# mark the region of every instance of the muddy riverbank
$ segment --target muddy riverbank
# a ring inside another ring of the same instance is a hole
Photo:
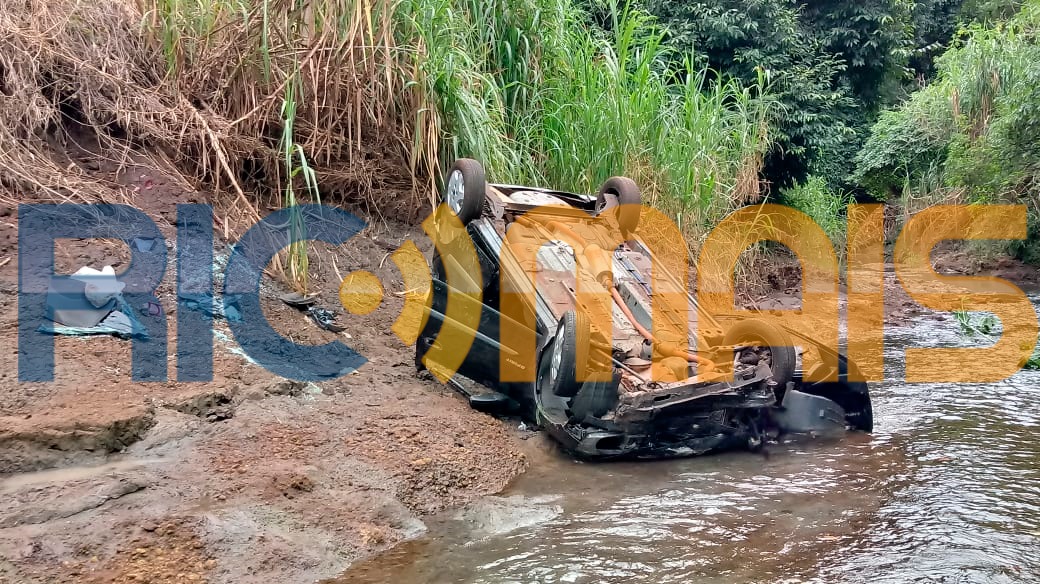
[[[701,497],[679,510],[656,506],[652,519],[681,526],[690,509],[712,510],[723,497],[703,484],[701,465],[731,461],[734,482],[764,463],[748,455],[666,464],[584,466],[557,452],[545,436],[517,429],[519,420],[501,420],[475,412],[452,390],[414,372],[413,350],[389,330],[405,302],[406,286],[388,254],[410,239],[428,254],[426,239],[418,228],[374,216],[364,233],[339,248],[317,246],[312,256],[312,286],[323,307],[338,308],[337,288],[343,276],[358,269],[373,272],[386,288],[383,303],[373,314],[340,318],[344,332],[330,333],[276,297],[287,290],[273,278],[264,278],[263,311],[278,332],[300,343],[319,344],[341,339],[369,360],[358,372],[328,383],[295,383],[276,377],[243,357],[224,321],[217,319],[213,381],[177,384],[175,362],[171,359],[168,382],[130,382],[130,342],[108,337],[56,337],[56,379],[48,384],[17,382],[17,211],[0,209],[0,343],[8,350],[0,352],[0,582],[127,582],[302,583],[340,576],[350,565],[409,541],[394,551],[428,578],[427,567],[451,547],[443,547],[445,516],[462,523],[459,537],[493,542],[503,534],[525,534],[574,513],[603,513],[596,531],[615,533],[611,511],[622,496],[663,498],[644,481],[665,485],[675,473],[690,479],[674,487]],[[172,351],[177,309],[174,280],[176,204],[208,199],[146,166],[107,169],[115,192],[156,221],[167,242],[169,269],[157,295],[168,322]],[[873,455],[878,442],[854,437],[851,442],[815,451],[807,467],[798,447],[783,446],[768,467],[784,472],[850,472],[867,484],[908,464],[905,450]],[[65,240],[57,246],[57,268],[67,274],[82,266],[125,268],[128,255],[121,243]],[[746,544],[729,544],[735,554],[760,543],[763,551],[782,552],[785,541],[774,536],[778,525],[795,530],[794,515],[780,513],[774,523],[766,494],[744,511],[760,517]],[[853,504],[858,513],[831,517],[832,522],[864,522],[884,506],[885,494],[869,491]],[[895,325],[914,321],[916,310],[889,276],[888,313]],[[784,284],[778,292],[748,298],[761,309],[796,307],[797,294]],[[774,484],[781,508],[820,497],[813,489],[784,494],[791,481]],[[826,461],[844,460],[849,447],[882,470],[837,469]],[[815,529],[823,544],[802,551],[815,554],[843,537],[831,522]],[[615,558],[636,544],[619,538],[598,555]],[[402,573],[374,558],[374,582]],[[539,554],[521,538],[512,543],[515,553]],[[218,264],[228,253],[224,241],[217,241]],[[682,528],[694,533],[712,526],[692,523]],[[468,558],[489,560],[499,552],[482,552]],[[487,498],[514,484],[509,495]],[[466,582],[465,571],[445,574]],[[361,567],[345,580],[363,578]],[[711,537],[734,536],[727,530]]]
[[[344,332],[331,333],[276,297],[287,290],[271,277],[263,280],[263,310],[276,331],[301,343],[320,344],[340,339],[369,359],[356,373],[327,383],[305,384],[283,380],[244,359],[223,319],[215,321],[214,377],[209,383],[177,383],[175,361],[171,359],[168,382],[130,382],[130,342],[110,337],[55,337],[55,381],[48,383],[17,382],[17,210],[3,209],[0,263],[0,344],[7,349],[0,354],[0,582],[258,582],[310,582],[337,575],[356,560],[423,534],[425,516],[501,490],[527,467],[514,422],[504,422],[473,411],[456,394],[431,378],[416,376],[413,350],[389,331],[404,302],[404,283],[387,254],[409,239],[423,247],[426,238],[414,227],[375,218],[364,232],[340,248],[317,248],[312,255],[312,287],[324,308],[337,309],[340,277],[358,269],[373,272],[386,288],[383,304],[371,315],[339,317]],[[168,272],[157,294],[168,321],[170,350],[174,351],[176,330],[175,247],[176,203],[207,201],[160,173],[138,165],[114,175],[122,193],[158,223],[167,242]],[[127,249],[110,241],[60,241],[56,254],[58,270],[68,274],[81,266],[126,268]],[[226,257],[226,246],[218,241],[216,258]]]

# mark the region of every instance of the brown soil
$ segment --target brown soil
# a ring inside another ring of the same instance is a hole
[[[319,305],[342,312],[337,293],[341,275],[363,268],[377,275],[387,291],[382,306],[367,316],[340,315],[341,339],[367,357],[368,363],[355,373],[327,383],[307,384],[283,380],[237,355],[225,323],[218,319],[213,382],[177,384],[172,362],[167,383],[130,382],[130,342],[110,337],[56,337],[56,379],[50,383],[19,383],[17,377],[17,209],[0,210],[0,263],[0,293],[0,377],[0,582],[309,582],[338,575],[353,561],[423,532],[422,516],[500,490],[527,465],[509,423],[473,411],[457,393],[415,373],[413,351],[388,330],[403,306],[401,275],[386,255],[409,238],[422,248],[427,240],[415,227],[379,219],[345,246],[318,248],[312,256],[312,290],[320,294]],[[168,318],[171,356],[175,350],[175,205],[207,199],[164,174],[134,163],[120,171],[102,166],[96,172],[115,181],[113,198],[125,197],[156,221],[167,240],[169,269],[157,295]],[[264,283],[264,312],[278,332],[304,343],[326,343],[338,337],[276,298],[289,289],[269,277]],[[122,242],[62,240],[55,255],[59,271],[70,272],[82,266],[125,268],[129,254]],[[221,241],[216,254],[228,253]]]
[[[387,291],[382,306],[367,316],[341,316],[344,333],[329,333],[276,297],[289,289],[273,279],[265,280],[263,311],[278,331],[302,343],[324,343],[340,337],[370,360],[356,373],[328,383],[306,384],[281,379],[240,357],[224,322],[218,322],[213,382],[177,384],[172,362],[167,383],[130,382],[130,342],[108,337],[80,338],[57,337],[55,382],[39,384],[17,382],[17,211],[11,207],[0,209],[0,342],[9,349],[0,354],[0,583],[43,582],[310,582],[339,575],[350,563],[424,532],[423,516],[502,490],[528,464],[515,422],[498,420],[471,410],[456,393],[414,371],[413,351],[388,330],[402,310],[404,283],[388,254],[410,239],[427,253],[428,241],[418,228],[380,218],[344,247],[317,247],[312,255],[313,287],[324,307],[336,309],[340,277],[360,268],[376,274]],[[90,171],[113,182],[113,199],[124,198],[154,219],[167,239],[170,270],[157,294],[168,317],[171,355],[175,348],[174,224],[178,202],[207,202],[207,196],[138,161],[120,170],[102,162]],[[121,241],[60,241],[56,256],[59,271],[70,272],[81,266],[125,268],[129,255]],[[777,290],[769,293],[744,292],[743,304],[762,309],[798,308],[797,265],[778,261],[768,282]],[[955,250],[938,256],[935,264],[948,273],[992,272],[1020,283],[1040,282],[1036,270],[1007,261],[981,266]],[[917,309],[887,273],[886,317],[890,325],[910,322]],[[224,241],[218,241],[217,255],[228,253]]]
[[[778,253],[760,260],[754,267],[760,279],[738,291],[736,301],[743,309],[768,311],[779,310],[798,310],[801,305],[801,270],[796,258],[792,254]],[[968,247],[951,242],[938,245],[932,255],[932,266],[938,274],[956,276],[990,276],[1003,279],[1027,291],[1040,290],[1040,267],[1027,264],[1007,256],[986,257]],[[916,318],[944,319],[948,316],[923,307],[911,299],[899,282],[890,258],[884,265],[870,266],[866,268],[880,270],[883,274],[885,301],[884,322],[887,327],[911,326]],[[839,288],[842,293],[846,292],[845,282],[840,282]]]

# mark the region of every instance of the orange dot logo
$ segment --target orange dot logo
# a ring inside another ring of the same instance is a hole
[[[377,309],[383,301],[384,291],[379,279],[373,274],[367,271],[360,270],[348,274],[341,283],[339,290],[339,298],[342,305],[349,313],[357,315],[366,315]]]

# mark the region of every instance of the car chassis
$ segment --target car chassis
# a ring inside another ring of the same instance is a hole
[[[852,430],[871,431],[873,422],[868,387],[856,377],[855,367],[844,357],[804,336],[758,319],[701,316],[698,324],[691,309],[681,318],[693,353],[669,349],[651,333],[653,251],[638,237],[639,193],[634,181],[621,177],[610,178],[595,196],[533,187],[488,183],[478,162],[461,158],[449,173],[443,201],[464,225],[479,262],[482,303],[478,328],[465,331],[475,340],[457,370],[444,373],[452,385],[468,396],[473,407],[494,413],[514,409],[547,431],[567,449],[585,458],[655,457],[688,456],[726,449],[759,447],[783,433],[834,434]],[[452,349],[439,346],[435,339],[445,327],[468,328],[447,314],[447,298],[453,287],[445,267],[458,259],[436,252],[432,262],[433,281],[416,350],[416,367],[437,369]],[[534,329],[537,347],[534,381],[507,382],[500,379],[502,357],[521,368],[512,358],[522,351],[508,331],[525,326]],[[798,346],[829,354],[839,366],[833,381],[807,382],[798,367]],[[522,288],[532,277],[535,291],[518,321],[503,313],[502,296]],[[612,299],[608,314],[580,301],[575,292],[579,278],[584,289],[597,286]],[[582,382],[575,371],[596,362],[610,374]],[[590,318],[613,325],[605,333],[592,329]],[[732,362],[732,369],[713,370],[713,364]],[[573,253],[577,246],[600,253]],[[683,281],[665,273],[675,286]],[[618,238],[625,242],[606,252]],[[696,299],[685,293],[691,308]]]

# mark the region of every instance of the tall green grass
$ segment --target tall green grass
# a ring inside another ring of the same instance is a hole
[[[706,72],[690,66],[674,71],[667,64],[679,61],[662,42],[663,34],[646,14],[614,3],[614,29],[603,38],[587,28],[585,15],[567,0],[404,0],[397,9],[406,25],[403,44],[415,49],[418,83],[440,112],[442,142],[438,152],[442,166],[460,155],[482,160],[493,181],[540,184],[583,192],[593,192],[610,176],[624,174],[635,178],[644,190],[644,199],[672,214],[692,235],[703,231],[735,207],[760,198],[758,172],[768,144],[767,119],[771,105],[761,85],[747,89],[732,81],[708,83]]]
[[[548,82],[542,96],[539,124],[541,134],[533,149],[543,155],[542,164],[546,178],[559,186],[592,193],[610,175],[626,174],[636,179],[644,190],[644,198],[691,225],[708,226],[737,205],[757,199],[760,157],[767,147],[765,120],[768,104],[734,82],[707,83],[705,72],[687,65],[683,70],[669,70],[664,64],[671,62],[660,31],[654,28],[647,17],[637,12],[624,12],[612,37],[601,42],[581,32],[571,32],[565,74]]]
[[[290,244],[287,251],[288,259],[288,281],[301,295],[308,292],[309,276],[309,258],[305,223],[299,209],[298,189],[301,182],[305,193],[309,194],[313,202],[320,204],[321,200],[319,187],[316,174],[309,164],[303,147],[297,143],[294,137],[298,105],[297,101],[301,86],[297,68],[287,82],[282,103],[283,131],[279,145],[283,156],[286,180],[284,182],[281,204],[290,211]]]
[[[185,87],[203,87],[240,129],[252,128],[258,141],[270,143],[279,135],[267,170],[284,204],[291,207],[304,192],[313,200],[326,187],[344,140],[354,141],[362,151],[361,135],[374,130],[392,133],[430,199],[436,201],[441,173],[459,156],[481,160],[493,181],[534,184],[592,193],[611,175],[631,175],[643,189],[644,199],[671,214],[694,240],[732,209],[760,198],[759,169],[769,141],[766,121],[772,107],[763,84],[748,88],[695,68],[663,44],[663,33],[648,14],[611,0],[603,0],[614,22],[609,32],[589,30],[587,15],[571,0],[400,0],[394,3],[346,0],[152,0],[154,24],[172,76],[192,79]],[[217,64],[231,80],[218,79],[197,63]],[[270,111],[271,91],[281,92],[281,112]],[[384,96],[386,101],[362,100],[367,95]],[[293,261],[304,270],[303,257]]]
[[[451,165],[455,158],[468,157],[479,159],[491,176],[516,182],[541,178],[526,148],[516,140],[516,130],[533,106],[533,94],[541,85],[547,71],[554,72],[558,69],[551,65],[552,40],[557,40],[562,31],[554,30],[558,7],[567,3],[542,0],[403,0],[396,7],[398,41],[403,51],[412,57],[412,78],[408,82],[421,101],[415,136],[428,136],[432,133],[435,140],[414,146],[428,148],[436,158],[433,173]]]
[[[795,183],[790,187],[782,190],[781,194],[785,203],[803,212],[815,221],[827,235],[840,253],[844,246],[846,231],[846,207],[855,201],[852,194],[832,191],[823,177],[810,176],[802,183]]]

